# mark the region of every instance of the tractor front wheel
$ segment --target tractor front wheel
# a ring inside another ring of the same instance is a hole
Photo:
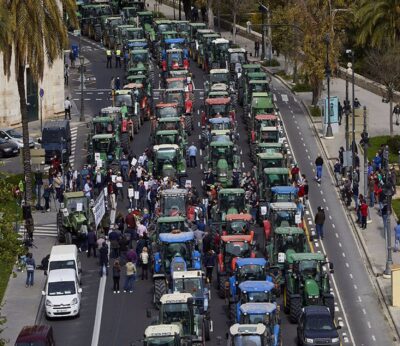
[[[65,234],[65,244],[68,245],[72,244],[72,236],[71,232],[67,231]]]
[[[209,341],[210,339],[211,321],[209,319],[205,319],[204,322],[204,333],[205,341]]]
[[[226,294],[225,285],[226,281],[224,276],[220,276],[218,279],[218,291],[219,297],[223,299],[226,298]]]

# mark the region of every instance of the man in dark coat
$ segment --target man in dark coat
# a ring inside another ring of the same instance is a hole
[[[322,240],[324,239],[323,228],[323,227],[325,220],[325,215],[324,210],[322,207],[318,207],[317,215],[316,213],[315,218],[315,222],[317,233],[317,237]]]

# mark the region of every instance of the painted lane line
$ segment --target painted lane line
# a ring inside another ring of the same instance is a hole
[[[374,335],[372,335],[371,337],[375,343],[376,339]]]
[[[365,308],[362,308],[362,311],[364,315],[366,315],[366,311]]]
[[[354,284],[353,286],[355,290],[359,290],[358,289],[357,285]]]
[[[336,238],[340,238],[339,237],[338,233],[335,233]]]
[[[93,332],[91,346],[97,346],[99,341],[101,323],[101,319],[103,307],[104,296],[107,276],[103,275],[100,280],[96,310],[95,321],[93,329]]]
[[[326,199],[324,198],[323,197],[323,202],[326,203]]]
[[[368,328],[371,329],[372,328],[371,325],[370,321],[367,321]]]
[[[335,224],[332,224],[332,227],[335,228]]]
[[[345,257],[346,257],[345,253],[343,251],[342,256]]]
[[[343,247],[342,246],[341,242],[338,243],[339,247]]]
[[[362,300],[360,296],[358,296],[358,301],[361,302],[362,302]]]
[[[323,191],[321,189],[320,191],[321,195],[323,195]]]
[[[349,263],[346,262],[345,264],[348,269],[349,267]]]
[[[99,98],[94,99],[97,101],[101,101],[103,99]]]
[[[329,214],[329,219],[332,220],[332,216],[330,215]]]

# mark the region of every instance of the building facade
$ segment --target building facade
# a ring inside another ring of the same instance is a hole
[[[50,68],[46,63],[45,66],[43,80],[38,83],[34,82],[29,72],[29,66],[26,70],[25,77],[26,81],[25,85],[28,110],[29,121],[40,120],[41,115],[43,121],[59,116],[64,112],[64,66],[63,57],[54,61],[53,65]],[[11,75],[9,79],[3,74],[3,58],[0,54],[0,127],[19,127],[21,124],[21,118],[19,100],[19,95],[14,71],[14,59],[11,63]],[[40,98],[40,89],[43,89],[44,93],[42,98]]]

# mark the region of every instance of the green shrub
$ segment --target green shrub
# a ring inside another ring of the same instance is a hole
[[[392,202],[392,208],[398,220],[399,218],[400,220],[400,199],[393,199]]]
[[[275,59],[270,59],[272,60],[266,60],[261,62],[262,66],[269,67],[276,67],[280,66],[280,65],[279,61]]]
[[[292,80],[292,76],[285,73],[285,71],[281,70],[279,72],[278,70],[275,74],[281,77],[286,80]]]
[[[292,91],[295,92],[311,92],[312,90],[311,86],[307,83],[298,83],[292,87]]]
[[[321,111],[320,107],[316,106],[309,106],[309,110],[312,117],[321,117]]]
[[[371,137],[369,141],[369,145],[367,155],[368,153],[368,160],[372,160],[383,145],[389,145],[389,163],[397,163],[399,160],[399,156],[398,152],[400,149],[400,136],[396,136],[392,137],[388,136],[377,136],[375,137]]]

